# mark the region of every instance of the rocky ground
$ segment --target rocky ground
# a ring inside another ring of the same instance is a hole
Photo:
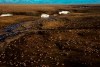
[[[74,5],[66,6],[68,5],[54,6],[42,6],[34,5],[33,8],[31,4],[30,6],[28,5],[14,5],[13,7],[10,5],[0,5],[0,7],[1,13],[5,13],[9,12],[14,14],[14,16],[12,17],[0,17],[0,62],[0,67],[99,67],[100,65],[100,6],[98,5]],[[40,18],[41,13],[46,13],[51,14],[50,18],[46,19]],[[70,14],[66,15],[59,15],[58,12],[62,10],[67,10],[71,12]],[[53,15],[56,14],[56,16]],[[6,8],[8,9],[3,9]]]

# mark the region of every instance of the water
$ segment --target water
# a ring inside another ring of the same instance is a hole
[[[100,0],[0,0],[0,4],[100,4]]]

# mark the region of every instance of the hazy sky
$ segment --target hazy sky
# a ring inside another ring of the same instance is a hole
[[[48,4],[50,3],[51,4],[72,4],[70,3],[75,4],[73,3],[78,4],[83,4],[81,3],[86,4],[93,4],[94,2],[94,4],[98,3],[96,4],[100,3],[100,0],[0,0],[0,3],[9,3],[22,4],[26,4],[24,3],[28,4],[32,4],[30,3],[37,4],[35,3],[43,4],[41,3]]]

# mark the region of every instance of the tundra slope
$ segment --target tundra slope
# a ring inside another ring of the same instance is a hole
[[[10,31],[6,31],[8,32],[12,32],[11,31],[15,32],[20,31],[25,31],[16,35],[7,37],[5,40],[0,42],[0,61],[1,67],[3,66],[8,67],[34,67],[38,66],[43,67],[41,66],[58,67],[96,67],[100,66],[100,26],[100,10],[99,6],[84,6],[86,7],[81,9],[80,7],[85,7],[83,6],[70,6],[70,9],[65,8],[65,6],[61,6],[59,8],[56,6],[58,8],[54,9],[57,11],[48,11],[47,9],[46,13],[52,12],[52,13],[60,11],[58,10],[67,10],[72,11],[71,14],[67,15],[59,15],[56,17],[52,17],[49,19],[39,19],[34,21],[31,19],[30,19],[22,24],[20,23],[18,24],[21,24],[20,27],[17,27]],[[52,6],[52,8],[55,8],[55,6]],[[1,33],[5,34],[3,33],[7,34],[2,32]],[[12,8],[10,7],[9,7],[10,9]],[[33,8],[29,9],[32,10],[32,9]],[[25,9],[24,7],[22,8]],[[36,14],[35,16],[37,17]],[[8,29],[7,26],[6,28]],[[29,7],[28,5],[27,7]],[[21,8],[23,7],[19,7]],[[62,7],[62,9],[60,8]]]

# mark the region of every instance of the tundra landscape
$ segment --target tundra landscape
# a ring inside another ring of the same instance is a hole
[[[8,5],[10,4],[2,5],[4,4],[0,5],[0,15],[5,14],[12,14],[12,16],[3,16],[5,17],[0,16],[0,67],[100,67],[100,5]],[[49,17],[47,18],[43,18],[42,19],[41,14],[48,14]],[[67,14],[59,14],[60,11],[69,11],[69,13]]]

